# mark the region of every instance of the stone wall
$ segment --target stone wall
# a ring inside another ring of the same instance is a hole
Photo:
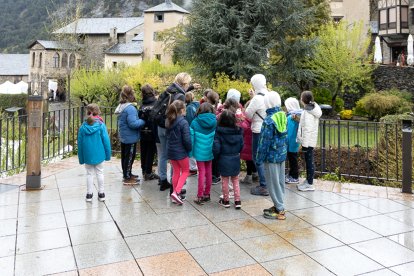
[[[373,72],[373,78],[375,87],[378,91],[391,89],[396,88],[400,90],[404,90],[408,91],[412,93],[414,99],[414,67],[406,67],[384,66],[380,66]]]

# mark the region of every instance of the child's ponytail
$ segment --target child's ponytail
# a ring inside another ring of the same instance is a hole
[[[167,109],[166,115],[167,117],[166,125],[167,127],[171,127],[177,118],[183,110],[185,110],[185,103],[179,100],[175,100]]]

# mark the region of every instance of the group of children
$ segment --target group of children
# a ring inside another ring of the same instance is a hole
[[[222,189],[219,204],[226,208],[230,207],[230,199],[234,197],[234,208],[241,209],[241,203],[239,179],[241,160],[246,160],[247,173],[241,183],[248,184],[259,181],[260,185],[252,189],[252,194],[265,195],[269,194],[273,202],[273,206],[263,210],[264,218],[285,220],[284,196],[286,183],[296,184],[299,191],[312,191],[314,170],[313,159],[313,149],[316,145],[321,110],[315,102],[310,91],[303,92],[301,96],[302,110],[297,99],[289,98],[285,100],[286,114],[282,109],[282,102],[279,94],[274,91],[268,92],[265,88],[266,81],[264,76],[259,74],[252,77],[251,82],[254,88],[250,93],[252,99],[245,104],[245,108],[240,104],[241,93],[233,88],[229,90],[224,104],[219,104],[219,94],[208,88],[200,102],[196,101],[192,92],[188,92],[190,79],[181,73],[186,81],[175,81],[173,85],[179,93],[171,95],[165,112],[162,127],[149,123],[150,117],[144,115],[142,107],[137,112],[133,90],[126,86],[121,93],[120,104],[116,109],[121,139],[121,161],[125,185],[136,184],[138,177],[131,172],[132,164],[136,154],[136,143],[145,135],[151,134],[141,146],[141,150],[151,151],[141,154],[143,174],[146,180],[161,178],[152,172],[152,162],[157,148],[159,160],[164,153],[172,166],[172,176],[170,194],[171,200],[178,205],[184,204],[185,194],[184,186],[189,175],[198,175],[198,190],[194,203],[201,205],[211,201],[210,193],[212,183],[221,177]],[[91,162],[85,157],[92,152],[83,151],[91,135],[91,126],[100,130],[99,134],[95,134],[94,143],[99,144],[97,140],[101,138],[102,146],[107,154],[109,145],[105,126],[99,118],[99,110],[88,112],[89,118],[81,127],[78,138],[80,163],[95,166],[95,171],[98,173],[104,159],[109,160],[110,154]],[[298,154],[300,143],[305,154],[306,172],[306,180],[299,185]],[[143,90],[143,107],[147,103],[144,94],[151,94],[153,106],[156,105],[155,92],[146,86]],[[92,199],[89,177],[91,169],[87,167],[88,175],[88,184],[87,201]],[[160,191],[169,185],[167,180],[160,179]],[[285,178],[285,160],[289,161],[289,172]],[[103,183],[99,188],[98,198],[102,199]],[[165,139],[166,146],[158,145]],[[165,138],[156,132],[165,132]]]

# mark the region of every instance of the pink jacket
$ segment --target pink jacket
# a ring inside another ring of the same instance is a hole
[[[240,127],[244,130],[243,135],[244,145],[240,156],[242,160],[248,161],[252,160],[252,138],[251,121],[246,117],[244,121],[240,124]]]

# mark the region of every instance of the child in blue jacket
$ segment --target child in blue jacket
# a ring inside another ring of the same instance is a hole
[[[301,113],[302,113],[299,102],[296,98],[292,97],[285,100],[285,106],[287,110],[287,159],[289,163],[289,174],[286,176],[285,181],[288,184],[299,184],[298,154],[300,144],[297,141],[297,135]]]
[[[281,98],[277,92],[271,91],[264,96],[264,103],[267,115],[263,122],[260,134],[256,159],[259,164],[264,164],[268,190],[274,204],[271,208],[263,210],[265,218],[282,220],[286,219],[285,214],[284,202],[285,186],[285,161],[287,153],[287,121],[286,114],[281,109]]]
[[[190,129],[193,147],[191,156],[197,161],[198,173],[198,189],[197,198],[193,201],[197,204],[201,205],[210,200],[210,193],[212,182],[212,161],[214,157],[212,151],[216,127],[217,125],[216,117],[214,111],[214,107],[209,103],[203,103],[197,111],[197,115],[191,124]]]
[[[197,113],[198,108],[200,107],[200,103],[197,101],[195,101],[194,94],[191,92],[186,92],[185,96],[186,110],[186,119],[190,127],[192,122],[195,118]],[[197,175],[197,165],[196,161],[194,157],[190,157],[190,175]]]
[[[93,179],[95,173],[98,181],[98,201],[105,201],[104,185],[103,164],[104,160],[109,161],[111,157],[111,149],[110,142],[106,127],[101,117],[99,117],[100,111],[99,107],[95,104],[89,104],[87,107],[88,118],[81,126],[78,133],[78,156],[80,164],[85,164],[87,175],[87,188],[86,201],[88,202],[92,201],[93,195]]]

